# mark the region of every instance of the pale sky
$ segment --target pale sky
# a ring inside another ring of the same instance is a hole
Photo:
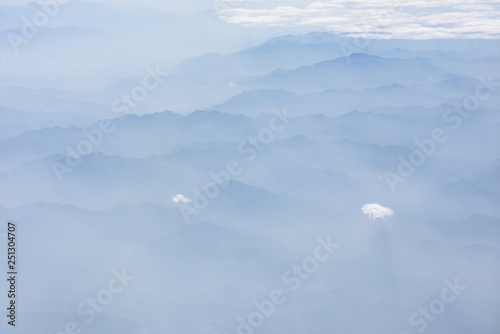
[[[83,2],[89,2],[100,3],[111,6],[129,6],[142,7],[165,10],[178,13],[193,12],[213,9],[212,0],[191,0],[183,1],[161,0],[88,0],[79,0]],[[5,5],[12,4],[25,4],[31,2],[39,2],[43,3],[49,1],[56,1],[54,0],[0,0],[0,4]],[[57,0],[61,4],[71,0]]]

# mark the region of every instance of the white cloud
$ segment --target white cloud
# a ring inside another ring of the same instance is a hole
[[[370,220],[374,221],[374,220],[392,216],[395,212],[391,209],[386,207],[384,207],[378,204],[373,203],[371,204],[367,204],[363,205],[361,209],[364,215],[365,214]]]
[[[350,1],[340,0],[328,0],[312,2],[296,1],[284,1],[276,2],[272,8],[269,2],[251,1],[217,0],[229,4],[218,14],[222,19],[231,23],[257,27],[274,26],[309,26],[331,31],[337,33],[344,33],[350,36],[358,36],[384,38],[408,38],[419,39],[433,37],[452,37],[459,38],[470,37],[497,38],[500,33],[500,2],[493,0],[476,1],[472,0],[413,1],[359,0]]]
[[[172,201],[175,203],[187,203],[191,202],[191,199],[181,194],[176,194],[178,195],[173,196]]]

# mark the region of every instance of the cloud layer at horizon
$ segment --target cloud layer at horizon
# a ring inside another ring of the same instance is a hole
[[[186,2],[162,1],[149,0],[140,2],[132,0],[125,1],[117,0],[80,0],[85,2],[100,3],[110,6],[129,7],[141,7],[166,11],[179,14],[198,13],[209,11],[216,12],[219,18],[225,22],[250,27],[310,28],[311,31],[328,31],[354,37],[418,39],[445,38],[500,38],[500,2],[492,0],[469,1],[452,0],[438,1],[432,0],[426,1],[406,0],[402,1],[362,0],[347,1],[335,0],[311,1],[293,0],[193,0]],[[24,4],[31,2],[44,2],[41,0],[6,0],[1,5]],[[62,4],[72,0],[56,0]]]
[[[369,1],[360,0],[350,1],[318,1],[314,2],[294,1],[280,1],[264,2],[257,0],[250,1],[234,0],[217,0],[220,18],[231,23],[257,27],[282,26],[309,26],[351,36],[360,36],[374,38],[402,38],[417,39],[440,38],[498,38],[500,33],[500,26],[497,22],[500,18],[500,4],[495,1],[461,1],[457,0],[435,1],[383,1],[379,0]],[[273,8],[268,8],[271,3],[275,4]]]

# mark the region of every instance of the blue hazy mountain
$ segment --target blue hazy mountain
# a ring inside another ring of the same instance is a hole
[[[443,102],[443,99],[432,94],[400,85],[395,84],[388,86],[358,90],[350,89],[330,89],[316,93],[300,94],[281,89],[270,89],[248,90],[237,95],[225,102],[210,108],[228,113],[239,113],[251,116],[256,116],[262,113],[286,107],[289,112],[295,115],[314,113],[335,116],[355,110],[367,110],[374,106],[401,107],[417,106],[424,104],[428,107],[433,107]],[[358,98],[360,94],[364,96],[363,100]]]
[[[417,60],[394,58],[385,58],[361,53],[357,53],[349,56],[317,63],[311,66],[306,66],[291,70],[277,70],[261,78],[251,78],[237,82],[249,87],[279,88],[293,90],[299,92],[312,92],[327,89],[352,88],[371,88],[396,84],[406,85],[429,84],[450,78],[446,72],[421,60]]]
[[[69,320],[91,333],[185,333],[189,334],[260,333],[416,333],[425,324],[427,333],[498,333],[500,233],[500,142],[498,40],[440,39],[425,40],[373,39],[363,50],[345,49],[352,37],[332,33],[284,34],[222,22],[213,13],[183,14],[72,1],[60,8],[60,14],[17,56],[2,47],[0,93],[0,221],[18,221],[21,281],[19,333],[60,333]],[[102,299],[115,270],[123,270],[136,278],[88,323],[76,309],[89,298]],[[22,17],[39,12],[39,4],[0,6],[0,38],[22,30]],[[277,288],[286,298],[257,329],[242,325]],[[162,65],[161,86],[141,97],[145,66]],[[113,110],[113,102],[134,95],[139,105],[120,115]],[[453,284],[465,287],[451,303],[442,301],[443,290]],[[435,322],[418,315],[423,307],[434,312]],[[0,230],[0,247],[5,243],[3,226]]]

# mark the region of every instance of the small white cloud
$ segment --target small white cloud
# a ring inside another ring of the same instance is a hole
[[[373,203],[371,204],[367,204],[363,205],[361,209],[364,215],[365,214],[370,220],[374,221],[374,220],[392,216],[395,212],[391,209],[386,207],[384,207],[378,204]]]
[[[175,203],[187,203],[191,202],[191,199],[181,194],[176,194],[178,195],[173,196],[172,201]]]

